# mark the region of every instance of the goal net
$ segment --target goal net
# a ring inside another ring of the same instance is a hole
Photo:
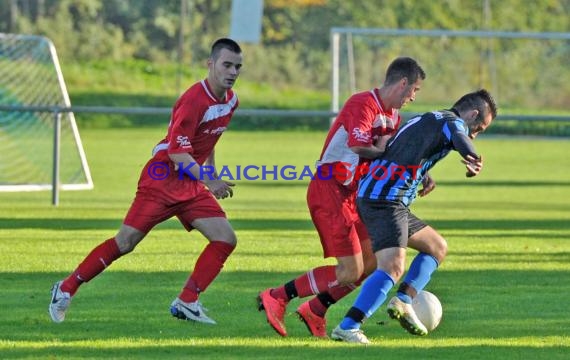
[[[92,189],[93,184],[73,112],[60,112],[60,127],[56,126],[56,109],[70,107],[70,102],[53,43],[45,37],[0,33],[0,191],[19,191],[52,190],[55,182],[57,189],[68,190]]]

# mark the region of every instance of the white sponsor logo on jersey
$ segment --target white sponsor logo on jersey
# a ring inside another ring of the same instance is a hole
[[[354,128],[352,131],[352,135],[355,139],[356,140],[360,142],[365,142],[365,143],[369,142],[370,138],[370,133],[365,131],[361,131],[360,128]]]
[[[188,136],[186,136],[178,135],[176,140],[180,147],[187,148],[187,147],[191,147],[191,145],[189,141]]]
[[[211,129],[205,129],[203,133],[208,134],[215,135],[219,135],[223,133],[227,128],[228,127],[219,127],[217,128],[209,130]]]

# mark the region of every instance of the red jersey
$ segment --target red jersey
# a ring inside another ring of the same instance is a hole
[[[157,161],[171,161],[167,154],[188,153],[198,162],[201,166],[211,153],[220,137],[227,128],[233,114],[239,104],[237,96],[231,89],[227,91],[225,101],[220,101],[215,97],[209,87],[207,80],[202,80],[189,88],[175,103],[166,137],[154,148],[153,155]]]
[[[399,126],[401,119],[397,109],[385,109],[379,96],[377,88],[371,90],[354,94],[346,102],[330,129],[324,145],[320,158],[317,162],[317,167],[330,163],[332,167],[324,166],[322,174],[327,177],[328,169],[338,169],[335,165],[342,163],[343,169],[347,170],[335,178],[344,185],[356,189],[356,181],[354,181],[354,175],[359,164],[369,163],[369,159],[362,159],[349,148],[353,146],[370,146],[381,136],[394,134]]]

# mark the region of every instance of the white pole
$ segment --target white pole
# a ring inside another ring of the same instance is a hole
[[[351,94],[355,93],[356,91],[356,80],[354,59],[354,55],[353,40],[352,33],[347,33],[347,53],[348,61],[349,79]]]
[[[56,110],[54,113],[54,133],[53,156],[53,162],[52,185],[52,205],[56,206],[59,204],[60,172],[60,152],[61,118],[61,112]]]
[[[337,113],[339,109],[339,54],[340,34],[336,32],[331,32],[331,42],[332,64],[332,95],[331,112]],[[334,120],[334,118],[331,118],[331,125]]]

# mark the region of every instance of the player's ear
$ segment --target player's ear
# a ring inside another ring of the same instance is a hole
[[[469,112],[470,122],[472,122],[477,119],[477,118],[479,114],[479,110],[475,109],[474,109]]]

